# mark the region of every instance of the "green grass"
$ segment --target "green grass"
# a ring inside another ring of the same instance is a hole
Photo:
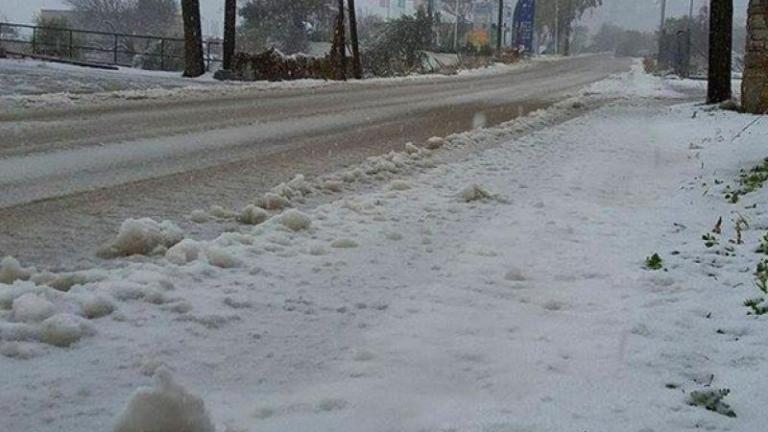
[[[645,267],[650,270],[659,270],[663,268],[663,260],[656,252],[651,256],[646,258],[645,263]]]

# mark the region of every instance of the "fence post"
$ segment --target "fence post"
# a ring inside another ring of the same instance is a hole
[[[113,55],[113,64],[116,65],[118,64],[118,35],[114,33]]]
[[[211,62],[211,43],[209,39],[206,43],[207,43],[207,66],[206,70],[210,72]]]
[[[160,70],[163,71],[165,70],[164,54],[165,52],[165,39],[161,37],[160,50]]]
[[[69,30],[69,57],[71,61],[73,58],[73,34],[72,30]]]
[[[33,28],[32,41],[32,54],[35,55],[36,53],[36,41],[37,27]]]

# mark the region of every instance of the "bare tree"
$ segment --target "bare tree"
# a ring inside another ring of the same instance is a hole
[[[237,0],[225,0],[224,38],[223,45],[223,69],[227,70],[231,70],[235,50],[236,30]]]
[[[185,52],[185,64],[184,77],[195,77],[205,74],[205,68],[203,56],[202,39],[201,22],[199,0],[182,0],[181,3],[184,28]]]
[[[708,86],[707,103],[719,103],[730,99],[732,95],[731,83],[732,63],[733,0],[712,0],[710,11],[710,29]]]

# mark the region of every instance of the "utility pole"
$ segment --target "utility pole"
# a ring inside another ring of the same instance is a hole
[[[498,15],[497,36],[497,56],[501,57],[502,52],[503,32],[504,10],[504,0],[499,0],[499,11]]]
[[[236,16],[237,8],[236,4],[237,0],[225,0],[224,36],[223,47],[223,69],[228,70],[232,70],[232,64],[235,51],[236,29]]]
[[[428,44],[431,51],[434,47],[434,24],[435,26],[434,19],[435,19],[434,2],[436,0],[427,0],[427,16],[428,14],[430,28]]]
[[[665,40],[666,32],[665,28],[666,16],[666,0],[661,0],[661,21],[659,30],[658,53],[658,65],[660,69],[666,67],[666,59]]]
[[[348,0],[350,33],[353,58],[353,75],[355,79],[362,79],[362,69],[358,37],[358,32],[356,16],[355,0]]]
[[[560,31],[560,23],[559,4],[559,0],[556,0],[555,3],[555,55],[559,54],[559,47],[560,39],[559,35]]]
[[[338,14],[335,35],[335,42],[337,46],[338,62],[337,67],[336,78],[339,80],[346,80],[347,64],[346,52],[345,29],[344,4],[344,0],[338,0]]]
[[[456,0],[455,3],[455,11],[454,9],[455,17],[454,39],[453,43],[454,51],[458,53],[458,42],[459,20],[459,8],[460,0]]]

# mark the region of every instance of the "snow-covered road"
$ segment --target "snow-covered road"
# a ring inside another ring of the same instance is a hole
[[[300,172],[317,175],[402,146],[406,141],[421,142],[432,136],[443,136],[485,125],[490,126],[561,100],[576,89],[628,68],[629,60],[600,55],[538,62],[493,73],[334,85],[292,84],[286,89],[264,90],[260,87],[232,87],[193,91],[128,92],[117,97],[98,95],[52,108],[14,109],[0,114],[0,209],[0,251],[53,265],[72,265],[74,260],[90,254],[123,219],[141,214],[177,218],[193,209],[215,203],[227,206],[240,206],[257,193]]]
[[[613,101],[608,105],[564,123],[510,141],[520,123],[453,137],[438,151],[407,149],[317,182],[298,179],[278,189],[298,202],[302,196],[333,191],[340,184],[369,181],[369,192],[333,194],[334,201],[309,210],[284,212],[256,227],[233,223],[214,241],[185,240],[164,254],[118,261],[118,267],[64,276],[31,271],[30,282],[18,281],[0,295],[0,406],[6,431],[55,431],[110,430],[137,386],[152,385],[151,374],[170,375],[205,402],[206,412],[190,396],[168,385],[138,394],[155,411],[128,410],[117,432],[148,430],[170,412],[188,412],[173,430],[244,432],[249,431],[461,432],[664,431],[697,430],[763,432],[768,358],[765,317],[748,317],[741,301],[756,292],[751,271],[759,257],[754,251],[765,231],[764,189],[731,204],[720,193],[737,178],[739,168],[752,166],[765,156],[766,124],[758,124],[734,139],[752,117],[677,103],[685,98],[666,83],[636,71],[591,87],[571,105]],[[737,413],[735,419],[688,404],[691,392],[730,388],[726,401]],[[433,164],[439,157],[494,138],[505,142],[457,163]],[[735,215],[744,215],[751,224],[742,232],[745,245],[733,243]],[[720,215],[725,222],[713,248],[701,241]],[[665,270],[644,269],[645,256],[661,253]],[[67,293],[44,287],[67,279],[77,285]],[[7,262],[3,275],[24,275]],[[133,225],[153,230],[147,221]]]

